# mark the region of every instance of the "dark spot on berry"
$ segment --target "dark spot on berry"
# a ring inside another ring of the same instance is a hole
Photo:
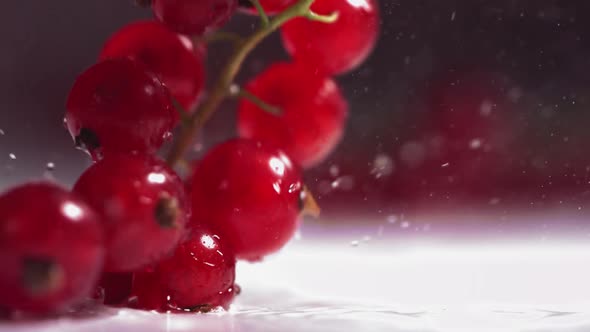
[[[24,287],[31,295],[35,296],[44,295],[57,289],[63,284],[63,271],[61,267],[50,258],[30,256],[23,259],[22,272],[22,282]]]
[[[91,130],[86,128],[82,128],[79,133],[75,138],[75,144],[77,148],[83,149],[90,152],[100,147],[100,143],[97,135]]]
[[[135,4],[140,7],[147,7],[151,6],[152,2],[152,0],[135,0]]]
[[[162,194],[157,203],[154,210],[155,218],[158,224],[163,228],[177,228],[177,221],[179,210],[178,202],[175,198],[171,197],[167,194]]]

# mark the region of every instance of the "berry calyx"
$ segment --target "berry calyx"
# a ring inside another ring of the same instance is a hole
[[[189,240],[179,245],[171,256],[161,261],[152,269],[147,271],[134,273],[132,298],[138,308],[164,311],[171,310],[196,311],[207,311],[217,307],[228,308],[236,292],[236,288],[234,284],[235,276],[235,258],[228,244],[218,235],[209,231],[204,226],[198,226],[193,229]]]
[[[78,146],[84,148],[96,158],[104,151],[154,151],[160,147],[178,121],[178,115],[174,108],[168,91],[154,75],[148,72],[142,64],[127,58],[106,60],[89,68],[78,77],[68,97],[65,118],[67,128]]]
[[[201,35],[206,31],[215,29],[220,27],[227,22],[237,7],[237,0],[154,0],[152,6],[155,17],[173,30],[180,33],[190,35]]]
[[[103,264],[104,250],[102,233],[97,214],[77,196],[55,185],[46,183],[29,183],[10,190],[0,196],[0,267],[0,306],[12,309],[37,312],[59,311],[79,302],[89,296],[98,278]],[[30,208],[33,201],[35,208]]]
[[[208,223],[224,237],[232,247],[237,258],[254,261],[278,250],[291,238],[297,228],[302,188],[300,171],[282,151],[267,146],[253,140],[241,139],[234,139],[219,145],[210,150],[195,168],[191,178],[191,191],[193,215],[190,226]]]
[[[75,185],[73,191],[81,195],[101,216],[105,230],[107,251],[104,269],[109,272],[122,272],[131,271],[154,262],[171,251],[182,237],[189,212],[182,181],[178,177],[164,162],[151,156],[136,154],[107,154],[102,160],[96,163],[84,172]]]
[[[354,69],[364,61],[371,52],[377,39],[379,24],[378,6],[375,0],[315,0],[311,6],[311,10],[316,14],[327,15],[337,12],[339,17],[334,23],[327,24],[310,20],[306,18],[296,18],[284,24],[281,28],[283,43],[287,51],[298,61],[304,62],[316,70],[328,74],[341,74]]]
[[[237,129],[240,137],[253,139],[271,143],[286,152],[296,163],[306,168],[316,165],[323,160],[338,144],[343,134],[348,111],[347,103],[343,97],[335,81],[304,66],[295,64],[283,63],[275,63],[249,82],[246,88],[250,93],[279,109],[281,114],[271,114],[248,100],[243,99],[239,105]]]
[[[189,38],[174,33],[161,23],[153,21],[142,21],[126,25],[114,34],[105,44],[100,55],[100,60],[122,57],[130,57],[142,63],[164,83],[176,100],[186,109],[192,108],[203,89],[205,73],[201,56],[197,56],[198,52]]]

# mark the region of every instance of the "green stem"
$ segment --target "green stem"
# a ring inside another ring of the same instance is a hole
[[[245,99],[249,101],[258,107],[266,112],[270,113],[270,114],[278,116],[282,114],[282,110],[278,107],[270,104],[266,102],[257,96],[244,89],[243,89],[236,85],[232,85],[230,88],[230,95],[236,97]]]
[[[321,22],[324,23],[333,23],[338,19],[339,15],[340,14],[336,11],[328,15],[321,15],[309,10],[304,17],[306,17],[308,20]]]
[[[174,143],[167,157],[167,161],[169,165],[174,166],[180,160],[191,144],[193,139],[204,124],[212,115],[226,97],[229,89],[247,56],[263,39],[276,30],[283,24],[289,20],[296,17],[307,16],[311,5],[314,0],[300,0],[270,20],[268,25],[259,27],[253,34],[246,38],[239,48],[237,48],[229,59],[216,82],[213,86],[208,96],[197,110],[192,115],[186,125],[182,127],[178,137]]]
[[[267,27],[269,24],[269,20],[268,16],[265,11],[261,4],[260,4],[259,0],[250,0],[250,1],[256,9],[260,18],[262,27]]]

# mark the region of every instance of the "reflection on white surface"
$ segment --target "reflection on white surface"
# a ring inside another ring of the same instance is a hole
[[[238,272],[239,282],[244,290],[229,313],[218,313],[210,315],[166,315],[129,310],[101,309],[98,317],[37,323],[33,325],[0,325],[0,331],[261,331],[463,331],[590,331],[590,245],[562,244],[509,244],[418,246],[409,247],[373,241],[354,248],[341,242],[309,241],[295,242],[286,250],[262,264],[240,264]]]

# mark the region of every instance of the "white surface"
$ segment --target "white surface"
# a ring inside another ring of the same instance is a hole
[[[361,241],[356,248],[345,241],[308,240],[295,242],[280,254],[261,264],[241,264],[238,269],[239,283],[244,290],[230,312],[205,315],[197,314],[158,314],[147,312],[101,308],[83,318],[72,318],[32,323],[0,324],[0,331],[64,331],[205,331],[209,332],[242,331],[320,332],[341,331],[560,331],[590,331],[590,244],[526,244],[488,243],[484,245],[464,244],[429,246],[415,244],[409,247],[387,241]]]

